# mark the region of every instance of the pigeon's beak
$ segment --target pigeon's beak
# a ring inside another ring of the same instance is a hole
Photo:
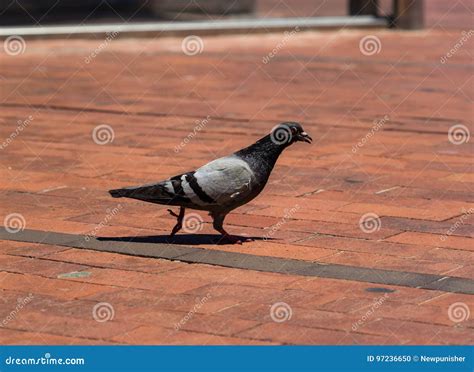
[[[297,137],[299,141],[303,141],[311,144],[312,140],[312,138],[305,132],[301,132],[303,133],[300,133]]]

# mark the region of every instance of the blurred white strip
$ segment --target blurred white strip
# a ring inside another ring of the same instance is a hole
[[[388,22],[384,19],[371,16],[345,16],[340,17],[291,18],[236,19],[207,21],[179,22],[157,22],[118,24],[84,25],[50,26],[6,27],[0,27],[0,38],[12,35],[31,36],[58,36],[81,35],[83,36],[113,32],[118,32],[122,34],[133,33],[152,33],[154,37],[158,33],[186,33],[198,31],[221,31],[226,30],[247,31],[263,29],[272,30],[277,30],[297,27],[304,28],[330,28],[353,27],[386,27]]]

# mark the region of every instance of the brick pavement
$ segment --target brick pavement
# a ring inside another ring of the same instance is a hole
[[[103,236],[152,236],[168,234],[174,222],[163,207],[108,197],[108,189],[158,180],[188,170],[254,141],[282,120],[299,120],[316,141],[312,146],[296,144],[283,154],[263,194],[227,218],[230,233],[271,238],[235,246],[200,242],[199,248],[342,265],[473,278],[472,143],[461,137],[448,139],[449,128],[458,123],[472,131],[472,59],[467,43],[443,64],[439,60],[460,40],[459,31],[436,30],[415,32],[369,31],[381,41],[379,54],[365,56],[358,48],[365,31],[301,32],[291,37],[267,64],[261,61],[282,39],[282,35],[204,37],[204,51],[192,57],[182,53],[180,38],[114,40],[87,64],[85,60],[103,41],[27,41],[25,53],[15,56],[1,55],[0,139],[11,139],[0,155],[0,209],[3,222],[18,213],[22,227],[46,231]],[[454,344],[472,343],[474,300],[470,295],[344,280],[295,276],[81,250],[67,247],[2,240],[0,246],[0,321],[0,342],[38,344]],[[109,125],[114,141],[99,146],[91,136],[97,125]],[[204,223],[198,234],[213,234],[208,216],[201,214]],[[178,147],[208,115],[208,120],[186,145]],[[379,217],[361,226],[360,219],[369,212]]]

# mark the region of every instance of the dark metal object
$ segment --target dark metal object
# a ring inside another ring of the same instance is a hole
[[[393,21],[393,26],[404,29],[422,29],[424,24],[424,13],[423,11],[424,7],[423,0],[394,0]]]
[[[155,0],[151,2],[151,8],[155,14],[164,19],[173,20],[209,19],[209,17],[218,16],[225,16],[243,14],[250,14],[254,12],[256,0]]]
[[[419,29],[423,28],[424,11],[423,0],[393,0],[393,13],[390,17],[390,26],[405,29]],[[378,8],[379,3],[378,0],[349,0],[349,13],[351,16],[364,15],[372,15],[377,17],[379,13]]]
[[[351,16],[364,15],[372,15],[377,16],[378,12],[377,10],[377,6],[378,0],[350,0],[349,3],[349,13]]]

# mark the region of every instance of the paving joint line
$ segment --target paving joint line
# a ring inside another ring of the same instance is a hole
[[[3,226],[0,230],[0,240],[5,240],[64,246],[74,248],[129,255],[140,257],[156,258],[193,264],[205,264],[230,268],[282,274],[364,282],[385,285],[389,285],[474,295],[474,280],[464,278],[441,275],[399,271],[335,264],[325,264],[307,261],[255,255],[217,250],[210,250],[183,245],[152,242],[153,237],[149,237],[150,242],[144,242],[134,241],[135,237],[130,237],[130,241],[124,241],[124,238],[96,238],[90,237],[86,240],[86,236],[44,231],[25,229],[16,233],[10,233]]]

